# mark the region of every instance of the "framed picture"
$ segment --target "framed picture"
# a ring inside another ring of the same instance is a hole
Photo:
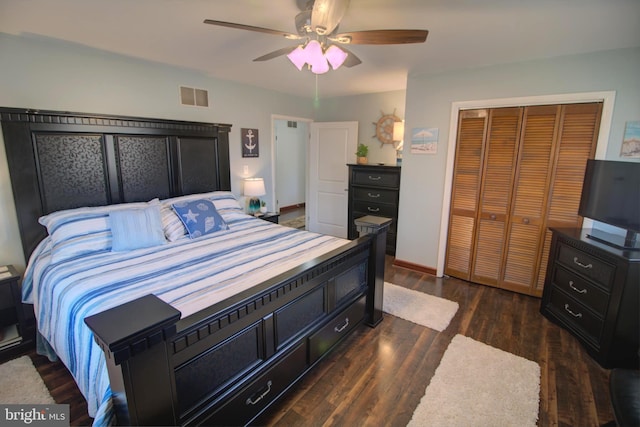
[[[640,157],[640,121],[627,121],[626,124],[625,131],[621,148],[620,156],[623,157],[636,158]]]
[[[437,148],[439,129],[434,127],[428,128],[413,128],[411,135],[411,154],[437,154]]]
[[[243,157],[259,157],[259,136],[258,129],[242,128],[241,129],[242,156]]]

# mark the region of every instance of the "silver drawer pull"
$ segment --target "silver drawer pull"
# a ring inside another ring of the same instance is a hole
[[[574,286],[574,282],[573,281],[569,281],[569,287],[576,292],[580,294],[585,294],[587,293],[587,289],[586,288],[582,289],[578,289],[578,288]]]
[[[593,266],[592,264],[583,264],[579,261],[577,257],[573,257],[575,258],[573,260],[575,264],[581,267],[586,269],[590,269],[594,267]]]
[[[378,198],[380,197],[380,193],[374,194],[370,193],[366,193],[368,194],[368,197],[373,198]]]
[[[369,175],[368,178],[371,180],[377,181],[381,179],[383,177],[379,176],[373,176]]]
[[[272,382],[270,379],[267,383],[266,390],[258,395],[258,397],[254,400],[253,401],[252,397],[247,398],[246,402],[244,403],[247,405],[254,405],[258,403],[260,401],[271,391]],[[259,393],[259,392],[255,394],[254,395],[254,396]]]
[[[348,327],[349,323],[349,319],[348,316],[345,320],[344,324],[341,326],[336,326],[335,325],[334,330],[336,333],[340,333],[343,331]]]
[[[370,212],[379,212],[380,210],[380,208],[375,208],[367,207],[367,210]]]
[[[581,318],[582,317],[582,313],[575,313],[569,309],[569,305],[567,304],[565,304],[564,308],[568,313],[577,318]]]

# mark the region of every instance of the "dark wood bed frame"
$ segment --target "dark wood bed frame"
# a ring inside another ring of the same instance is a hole
[[[124,425],[236,425],[249,423],[281,396],[333,347],[363,322],[373,327],[382,320],[382,298],[386,233],[390,220],[372,218],[360,222],[361,237],[348,244],[190,316],[180,319],[180,312],[151,294],[85,319],[106,356],[118,423]],[[218,190],[230,190],[229,139],[230,125],[60,112],[0,108],[0,116],[24,253],[27,259],[47,231],[36,222],[40,216],[61,209],[141,201]]]

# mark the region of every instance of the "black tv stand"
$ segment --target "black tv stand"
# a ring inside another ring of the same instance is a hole
[[[626,236],[623,236],[605,232],[597,229],[592,229],[586,236],[590,239],[618,249],[632,251],[640,251],[640,241],[637,237],[637,233],[628,229]]]

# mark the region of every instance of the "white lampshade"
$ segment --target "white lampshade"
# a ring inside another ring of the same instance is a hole
[[[250,197],[257,197],[262,196],[266,194],[265,186],[264,183],[263,178],[249,178],[244,180],[244,195]]]
[[[403,141],[404,137],[404,121],[396,121],[398,122],[394,122],[393,133],[393,141],[396,142]]]

